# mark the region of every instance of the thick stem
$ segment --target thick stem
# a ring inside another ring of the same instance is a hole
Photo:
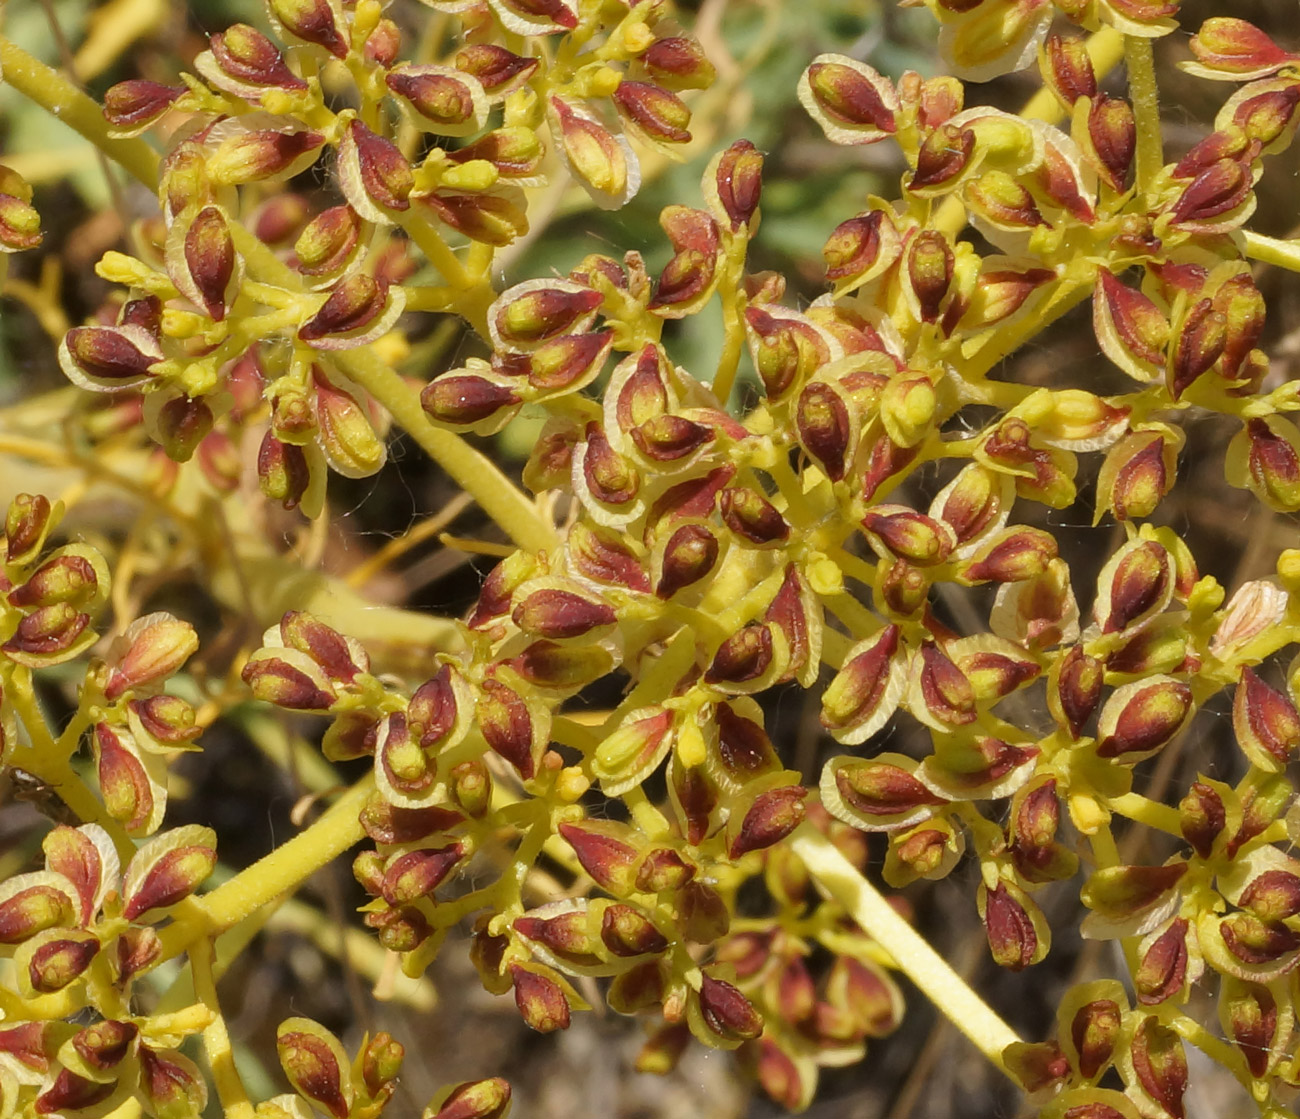
[[[1150,195],[1156,178],[1164,163],[1159,104],[1152,43],[1150,39],[1137,36],[1126,36],[1124,46],[1130,97],[1135,116],[1137,133],[1136,164],[1136,185],[1141,194]]]
[[[417,393],[367,348],[339,353],[333,358],[349,377],[381,404],[426,452],[467,492],[471,494],[489,516],[522,548],[535,552],[549,549],[556,541],[555,529],[546,522],[535,506],[492,462],[457,435],[434,426],[423,410]]]
[[[928,997],[951,1023],[964,1033],[999,1070],[1010,1075],[1003,1058],[1004,1049],[1021,1039],[897,912],[824,835],[805,822],[794,832],[791,842],[794,851],[820,886],[870,935],[887,950],[901,971]]]
[[[205,1007],[213,1013],[213,1019],[203,1032],[203,1042],[205,1054],[225,1119],[253,1119],[254,1109],[237,1070],[229,1034],[218,1002],[214,975],[212,970],[213,948],[210,940],[202,937],[189,951],[196,994]]]
[[[145,142],[137,138],[113,138],[108,133],[108,125],[98,104],[79,90],[63,75],[27,53],[0,35],[0,66],[5,82],[48,111],[88,140],[142,183],[152,189],[157,187],[159,156]]]
[[[264,905],[292,892],[314,873],[344,853],[364,836],[358,814],[374,789],[374,774],[368,774],[337,801],[312,825],[205,896],[192,902],[190,911],[160,932],[165,959],[186,950],[200,937],[214,935],[232,927]]]
[[[1275,266],[1291,271],[1300,271],[1300,242],[1283,240],[1257,233],[1247,229],[1241,229],[1234,234],[1246,256],[1261,263]]]

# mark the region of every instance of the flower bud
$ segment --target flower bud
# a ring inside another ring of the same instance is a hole
[[[162,117],[178,99],[187,92],[186,87],[171,87],[143,79],[133,79],[117,83],[109,88],[104,94],[103,115],[118,135],[135,135],[143,131]]]
[[[458,842],[443,847],[432,849],[419,849],[396,856],[386,868],[382,882],[382,896],[391,906],[399,907],[430,896],[467,852],[464,843]]]
[[[968,166],[975,150],[976,136],[973,130],[945,123],[925,137],[917,152],[915,169],[907,181],[907,188],[911,193],[926,196],[949,191]]]
[[[600,208],[610,209],[620,206],[639,190],[641,177],[640,166],[626,140],[608,129],[595,117],[558,97],[549,97],[549,114],[552,134],[557,138],[560,151],[573,175]]]
[[[220,74],[237,84],[230,92],[240,93],[238,86],[266,87],[292,91],[305,91],[309,86],[290,69],[274,43],[251,26],[237,22],[221,32],[212,35],[209,40],[212,57]],[[196,63],[201,73],[207,68]]]
[[[558,279],[527,281],[508,289],[499,296],[488,312],[489,326],[494,344],[508,350],[528,350],[560,335],[588,331],[604,297],[599,292],[572,282]]]
[[[1095,156],[1094,164],[1112,189],[1121,193],[1124,189],[1136,150],[1137,132],[1133,110],[1127,101],[1102,94],[1094,99],[1089,107],[1086,123],[1086,137]]]
[[[1191,184],[1186,187],[1170,209],[1169,214],[1174,223],[1184,226],[1204,225],[1237,209],[1250,195],[1253,183],[1250,174],[1238,161],[1231,159],[1220,159],[1198,174]]]
[[[374,1097],[399,1077],[405,1052],[404,1047],[385,1031],[381,1031],[373,1037],[365,1047],[361,1055],[362,1077],[368,1091]]]
[[[162,957],[163,948],[156,931],[150,927],[133,927],[125,930],[117,939],[115,965],[118,982],[123,985],[129,984],[133,978],[154,966]]]
[[[511,1090],[507,1082],[499,1077],[462,1083],[456,1086],[440,1101],[435,1112],[433,1104],[425,1110],[421,1119],[504,1119],[508,1112],[511,1098]]]
[[[1111,511],[1120,521],[1149,517],[1174,484],[1178,444],[1161,430],[1136,432],[1127,436],[1109,450],[1098,477],[1098,509]]]
[[[702,306],[716,287],[717,266],[720,250],[720,234],[717,223],[707,212],[683,206],[667,206],[661,213],[660,222],[676,251],[660,275],[649,307],[663,317],[676,318],[683,317]]]
[[[1014,1043],[1004,1051],[1004,1058],[1009,1072],[1025,1091],[1032,1094],[1042,1092],[1057,1085],[1068,1077],[1071,1071],[1069,1064],[1056,1041],[1039,1043]]]
[[[35,876],[20,875],[10,878],[5,885],[6,897],[0,901],[0,944],[18,944],[47,929],[69,924],[73,917],[73,906],[67,893],[51,884],[31,881]]]
[[[71,1040],[71,1044],[80,1058],[91,1068],[98,1072],[104,1072],[114,1067],[127,1057],[133,1043],[139,1033],[139,1028],[133,1023],[108,1019],[99,1021],[78,1031]]]
[[[1011,231],[1025,230],[1043,224],[1044,220],[1030,191],[1008,173],[996,169],[985,172],[967,186],[966,197],[975,212],[996,228]]]
[[[1179,805],[1181,834],[1201,858],[1209,858],[1216,841],[1226,826],[1226,810],[1222,797],[1213,786],[1203,781],[1195,781]]]
[[[94,566],[86,556],[64,551],[48,559],[7,596],[10,605],[25,609],[61,603],[84,606],[97,597],[99,578]]]
[[[603,821],[586,820],[581,823],[561,824],[558,829],[560,834],[573,850],[580,864],[600,887],[621,896],[631,892],[634,875],[634,866],[641,854],[633,844],[631,831],[624,825]]]
[[[10,503],[6,511],[4,530],[5,536],[4,561],[12,565],[24,565],[33,561],[43,548],[45,539],[57,521],[56,508],[45,495],[20,493]]]
[[[1238,127],[1249,143],[1259,145],[1264,154],[1279,150],[1290,142],[1297,124],[1297,110],[1300,106],[1300,85],[1289,81],[1282,89],[1269,89],[1238,104],[1234,112],[1232,123]]]
[[[275,129],[245,130],[240,125],[208,156],[204,164],[208,178],[213,184],[225,186],[287,179],[303,170],[314,162],[326,138],[321,133],[302,129],[283,131]]]
[[[1175,577],[1172,558],[1162,545],[1153,540],[1135,540],[1120,549],[1105,566],[1098,578],[1098,597],[1092,608],[1104,634],[1134,632],[1163,610],[1172,599]]]
[[[862,761],[852,759],[833,771],[836,790],[848,808],[870,819],[875,831],[887,826],[891,828],[931,815],[928,809],[948,803],[945,799],[934,793],[907,770],[891,762],[878,760]]]
[[[16,964],[26,957],[25,977],[36,994],[47,994],[62,990],[82,976],[99,952],[101,946],[98,937],[89,932],[77,930],[50,930],[45,934],[34,938],[21,949]]]
[[[1276,1000],[1268,988],[1259,984],[1237,981],[1225,983],[1219,995],[1219,1017],[1226,1033],[1240,1049],[1252,1076],[1262,1080],[1279,1057],[1278,1035],[1281,1018]]]
[[[105,1083],[99,1083],[79,1076],[64,1068],[58,1071],[51,1084],[36,1097],[33,1107],[35,1114],[62,1114],[70,1112],[88,1111],[102,1104],[118,1091],[118,1083],[112,1080]]]
[[[1233,437],[1228,450],[1226,475],[1229,482],[1239,488],[1247,488],[1268,507],[1276,511],[1289,513],[1300,509],[1300,428],[1280,414],[1248,419],[1243,430]]]
[[[93,641],[94,634],[88,631],[90,616],[67,603],[57,603],[37,608],[20,620],[13,634],[0,649],[12,661],[32,667],[41,667],[62,662],[72,658]]]
[[[1182,1041],[1177,1033],[1165,1027],[1153,1016],[1144,1019],[1134,1034],[1130,1047],[1130,1057],[1135,1076],[1142,1090],[1165,1112],[1174,1116],[1182,1116],[1184,1112],[1183,1098],[1188,1084],[1188,1067]]]
[[[562,640],[587,636],[593,631],[613,626],[618,621],[614,609],[607,603],[575,592],[552,587],[534,591],[521,601],[512,614],[514,623],[526,632],[554,640]]]
[[[1097,752],[1099,757],[1119,759],[1123,764],[1132,764],[1160,750],[1180,731],[1193,710],[1192,691],[1185,683],[1166,676],[1155,676],[1117,689],[1108,699],[1099,719]]]
[[[876,587],[881,603],[892,618],[910,618],[918,614],[928,603],[931,581],[923,571],[904,560],[883,561],[878,567]]]
[[[525,781],[535,776],[537,763],[545,743],[545,729],[519,693],[496,680],[490,679],[483,682],[476,710],[479,729],[490,747],[518,770]]]
[[[1233,728],[1238,743],[1252,764],[1268,772],[1278,772],[1286,765],[1300,745],[1300,715],[1289,698],[1263,681],[1250,667],[1244,667],[1234,696],[1233,713]]]
[[[512,388],[486,377],[452,371],[439,376],[421,391],[421,404],[427,414],[437,422],[456,428],[469,429],[485,423],[497,426],[514,413],[510,410],[521,404],[521,399]]]
[[[1084,97],[1095,98],[1097,94],[1097,80],[1095,71],[1087,52],[1085,39],[1075,36],[1068,37],[1052,33],[1045,40],[1040,56],[1040,65],[1045,82],[1066,108],[1072,108],[1076,101]]]
[[[350,1066],[342,1047],[335,1037],[318,1024],[306,1018],[295,1017],[284,1020],[277,1029],[276,1042],[280,1063],[294,1090],[337,1119],[342,1119],[349,1114],[353,1099]]]
[[[517,55],[499,45],[488,43],[473,43],[460,48],[455,57],[455,65],[458,70],[477,79],[486,93],[497,99],[523,85],[537,69],[540,60]]]
[[[492,164],[500,177],[508,179],[530,179],[539,174],[544,156],[544,149],[536,132],[523,126],[506,126],[487,133],[479,139],[447,154],[452,163],[462,164],[477,160],[484,160]]]
[[[500,247],[510,244],[528,231],[529,226],[522,190],[505,184],[490,192],[441,189],[420,199],[442,222],[472,241]]]
[[[762,1017],[745,996],[733,985],[704,973],[698,995],[699,1013],[705,1028],[725,1044],[757,1038],[763,1029]]]
[[[115,391],[135,387],[150,377],[150,366],[162,359],[162,352],[156,340],[140,327],[126,326],[122,327],[80,327],[69,330],[60,347],[60,364],[70,380],[84,388]]]
[[[349,51],[348,37],[343,30],[345,24],[337,7],[328,0],[268,0],[271,15],[283,30],[293,37],[306,43],[322,47],[340,59],[346,59]]]
[[[816,58],[800,79],[798,94],[801,102],[833,142],[853,144],[874,143],[896,132],[895,115],[899,107],[898,97],[891,83],[872,68],[841,55],[823,54]]]
[[[364,219],[379,224],[391,224],[390,210],[400,212],[409,209],[409,196],[414,186],[414,174],[409,163],[392,141],[375,133],[359,120],[352,120],[344,132],[338,147],[337,167],[341,189],[352,209]]]
[[[752,358],[769,400],[775,402],[810,378],[819,367],[832,359],[832,353],[826,341],[816,329],[802,317],[796,319],[793,312],[786,312],[779,317],[752,303],[744,311],[746,331]]]
[[[1214,16],[1206,20],[1190,41],[1189,46],[1203,69],[1212,72],[1205,76],[1223,76],[1239,81],[1266,76],[1299,59],[1298,55],[1283,50],[1266,34],[1246,21],[1231,17]]]
[[[303,500],[311,480],[307,457],[302,447],[282,442],[269,429],[262,438],[257,459],[257,471],[260,489],[269,499],[277,501],[287,510],[296,508]]]
[[[569,1028],[570,1020],[570,1008],[564,989],[549,968],[532,965],[512,964],[509,969],[514,988],[516,1005],[526,1025],[541,1034]]]
[[[824,243],[822,252],[826,265],[826,278],[837,284],[843,284],[846,291],[877,276],[896,259],[901,249],[897,232],[885,210],[872,210],[840,223]]]
[[[728,858],[735,860],[752,851],[768,848],[786,838],[804,820],[807,792],[800,784],[773,789],[759,795],[747,811],[728,848]]]
[[[681,590],[698,582],[713,570],[719,554],[719,544],[713,532],[704,525],[692,523],[678,528],[669,538],[665,546],[661,563],[661,574],[655,589],[656,596],[668,600]]]
[[[947,559],[956,543],[951,526],[902,506],[882,505],[869,510],[862,520],[863,527],[872,537],[882,555],[898,557],[915,566],[926,567],[941,563]]]
[[[848,406],[840,393],[829,382],[812,382],[805,386],[800,395],[795,412],[795,423],[801,445],[819,463],[826,474],[833,482],[844,478],[853,446],[855,425]]]
[[[617,87],[611,98],[621,115],[651,141],[663,143],[687,143],[692,138],[688,128],[691,116],[690,110],[682,100],[670,91],[652,83],[624,79]]]
[[[308,276],[324,276],[340,272],[353,258],[360,245],[360,218],[349,206],[335,206],[324,211],[306,225],[295,244],[298,271]]]
[[[881,394],[880,405],[881,420],[892,444],[900,448],[914,448],[931,433],[938,413],[939,398],[933,382],[926,376],[898,376],[890,379]]]
[[[643,53],[640,60],[652,78],[661,85],[670,89],[704,89],[712,85],[717,73],[699,43],[688,36],[672,36],[655,40]]]
[[[158,835],[140,848],[125,871],[123,887],[123,916],[131,922],[150,910],[169,908],[195,892],[216,866],[215,835],[210,829],[191,824]]]
[[[1141,1005],[1156,1005],[1176,996],[1183,990],[1187,978],[1189,955],[1187,940],[1188,921],[1177,917],[1165,930],[1143,942],[1138,968],[1134,973],[1134,986]]]
[[[335,701],[332,682],[309,658],[300,655],[296,657],[286,655],[281,651],[262,650],[247,662],[241,673],[241,678],[256,698],[290,710],[309,711],[327,711]]]
[[[574,0],[497,0],[495,13],[507,30],[519,35],[549,35],[576,28],[578,23]]]
[[[820,720],[839,743],[855,745],[866,740],[887,721],[896,706],[902,690],[901,665],[894,660],[899,647],[900,629],[892,624],[853,648],[843,665],[823,694]]]
[[[440,135],[465,135],[481,128],[487,117],[488,103],[484,88],[472,73],[465,70],[457,60],[458,69],[435,65],[404,65],[388,73],[385,78],[388,87],[407,101],[415,112],[420,125]],[[510,55],[520,64],[511,70],[510,64],[501,66],[498,73],[513,76],[536,67],[537,60],[527,60]],[[502,76],[500,85],[509,81],[509,76]]]
[[[105,696],[112,701],[128,691],[149,685],[166,678],[178,670],[198,648],[198,637],[192,626],[163,611],[139,619],[131,624],[120,639],[124,649],[111,669],[105,687]]]
[[[721,643],[704,677],[705,681],[712,684],[737,685],[746,684],[763,676],[770,666],[773,658],[773,644],[771,627],[763,624],[749,624]]]
[[[299,328],[298,337],[304,342],[317,343],[333,335],[340,335],[363,330],[383,313],[389,295],[387,283],[359,270],[337,282],[321,308]]]
[[[652,922],[640,912],[627,905],[615,904],[607,907],[602,917],[600,936],[606,948],[614,955],[620,958],[627,958],[649,954],[659,954],[669,949],[669,942]]]
[[[1126,287],[1107,268],[1098,271],[1099,282],[1094,292],[1094,332],[1104,353],[1131,376],[1143,381],[1149,381],[1164,374],[1165,350],[1171,330],[1163,312],[1140,291]]]
[[[757,491],[749,488],[729,488],[722,491],[719,497],[719,509],[724,522],[730,530],[742,539],[756,546],[783,544],[789,537],[790,527],[778,510]]]
[[[1046,955],[1047,945],[1039,930],[1035,916],[1042,917],[1034,903],[1015,886],[1001,882],[992,891],[981,885],[979,893],[979,905],[993,959],[999,966],[1018,972]]]
[[[170,398],[161,406],[156,417],[157,439],[169,458],[176,462],[188,461],[202,442],[211,433],[214,419],[211,409],[205,400],[182,395]],[[218,313],[224,317],[224,309],[217,308]]]

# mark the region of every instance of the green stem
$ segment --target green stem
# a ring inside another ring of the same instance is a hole
[[[1241,229],[1234,234],[1246,256],[1262,263],[1279,267],[1292,271],[1300,271],[1300,242],[1274,238],[1246,229]]]
[[[856,923],[888,951],[900,970],[920,988],[946,1018],[971,1040],[992,1064],[1009,1075],[1003,1056],[1005,1049],[1020,1040],[1014,1032],[822,834],[805,822],[792,834],[791,847],[820,886],[846,910]]]
[[[487,458],[454,433],[435,427],[424,412],[417,393],[368,348],[339,352],[333,359],[354,382],[380,403],[411,436],[484,510],[522,548],[534,552],[547,550],[556,543],[556,534],[531,501]]]
[[[712,386],[720,407],[726,411],[737,373],[745,336],[743,315],[744,299],[740,287],[743,277],[747,240],[742,233],[736,237],[729,248],[726,268],[719,287],[722,304],[724,340]]]
[[[139,138],[111,138],[101,107],[78,89],[62,74],[38,60],[4,37],[0,35],[0,68],[5,82],[72,128],[151,190],[157,186],[159,158],[156,152]]]
[[[215,978],[213,972],[213,945],[207,938],[202,938],[192,946],[189,952],[196,993],[203,1004],[214,1016],[202,1033],[205,1054],[225,1119],[253,1119],[254,1109],[236,1067],[230,1038],[217,997]]]
[[[374,788],[374,774],[368,774],[338,800],[312,825],[205,896],[192,902],[191,910],[160,932],[166,959],[186,950],[200,937],[214,935],[234,926],[267,903],[293,891],[315,872],[341,855],[364,836],[358,815]]]
[[[1159,104],[1152,41],[1144,36],[1125,36],[1124,50],[1128,74],[1129,91],[1136,122],[1137,137],[1136,160],[1136,184],[1139,191],[1146,196],[1151,194],[1156,177],[1164,164]]]

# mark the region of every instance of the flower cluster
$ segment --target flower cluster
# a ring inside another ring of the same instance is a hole
[[[1049,956],[1053,932],[1043,900],[1076,886],[1084,937],[1119,941],[1127,974],[1077,985],[1060,1003],[1055,1040],[1021,1043],[985,1006],[960,1026],[1054,1118],[1182,1117],[1191,1043],[1228,1071],[1272,1117],[1300,1086],[1294,1043],[1300,984],[1300,863],[1280,846],[1296,834],[1288,767],[1300,747],[1300,660],[1281,659],[1300,639],[1300,550],[1229,595],[1164,516],[1196,418],[1228,429],[1223,474],[1268,512],[1300,513],[1300,390],[1270,365],[1252,258],[1300,269],[1297,250],[1248,230],[1267,158],[1287,148],[1300,121],[1300,58],[1240,19],[1212,18],[1191,39],[1191,74],[1238,83],[1199,144],[1165,162],[1150,42],[1176,27],[1177,4],[1145,0],[931,0],[952,75],[891,77],[839,53],[812,58],[797,98],[831,143],[896,147],[899,183],[827,232],[824,292],[809,303],[747,258],[760,221],[765,156],[745,139],[716,154],[701,177],[702,207],[673,203],[659,217],[672,254],[655,275],[640,254],[589,255],[567,273],[494,287],[494,253],[528,232],[529,189],[569,176],[602,208],[622,206],[641,183],[636,149],[664,152],[691,139],[684,92],[708,87],[715,70],[661,2],[428,0],[464,34],[442,61],[403,57],[400,29],[376,0],[267,0],[278,43],[244,23],[215,35],[178,87],[130,79],[107,93],[105,143],[162,129],[158,216],[135,225],[136,255],[107,254],[98,271],[129,290],[111,312],[66,332],[59,361],[76,385],[114,395],[172,461],[157,488],[185,500],[190,457],[216,501],[241,489],[312,517],[322,511],[329,473],[366,477],[385,464],[390,423],[408,432],[519,544],[484,578],[473,607],[410,672],[387,672],[365,640],[301,602],[240,652],[213,709],[240,691],[297,716],[323,716],[322,755],[372,771],[301,838],[201,899],[189,897],[215,866],[215,835],[197,824],[163,832],[168,758],[199,737],[196,706],[163,688],[199,646],[193,626],[158,612],[128,624],[87,668],[71,723],[55,737],[39,715],[30,673],[89,653],[109,567],[86,543],[45,550],[59,507],[25,495],[9,507],[0,580],[0,734],[6,760],[66,786],[86,824],[49,833],[45,868],[0,885],[0,940],[15,958],[0,1039],[0,1096],[6,1109],[101,1115],[131,1096],[151,1115],[192,1116],[205,1106],[204,1077],[175,1047],[200,1029],[225,1109],[247,1111],[215,997],[209,942],[298,881],[353,842],[365,924],[414,977],[461,928],[480,981],[541,1034],[567,1028],[595,991],[618,1013],[654,1018],[639,1067],[669,1071],[690,1039],[740,1052],[774,1100],[795,1111],[812,1102],[820,1068],[854,1061],[901,1020],[900,967],[958,1018],[904,923],[868,882],[871,842],[894,890],[967,867],[993,962],[1019,973]],[[362,1041],[354,1058],[319,1024],[291,1017],[276,1036],[292,1092],[256,1106],[258,1119],[372,1119],[392,1098],[403,1048],[385,1033]],[[1146,761],[1173,755],[1203,708],[1230,693],[1235,757],[1168,797],[1146,786]],[[1008,357],[1088,302],[1103,369],[1030,381]],[[410,355],[413,314],[463,317],[487,349],[412,386],[392,371]],[[177,1016],[134,1014],[130,979],[187,951],[200,1004]],[[1031,114],[967,105],[963,83],[1037,62],[1045,91]],[[467,441],[541,415],[520,491]],[[449,1088],[425,1119],[497,1119],[510,1103],[505,1082],[484,1079]],[[711,370],[679,364],[675,339],[718,301],[723,337]],[[1050,530],[1059,509],[1117,526],[1104,552],[1077,557]],[[0,178],[0,233],[7,248],[39,239],[22,182]],[[822,742],[800,752],[778,726],[781,696],[813,693]],[[337,205],[281,188],[329,153]],[[1099,58],[1122,41],[1130,94],[1108,93]],[[1165,836],[1147,861],[1121,840],[1127,821]],[[84,739],[92,753],[102,806],[68,761]],[[1201,991],[1217,999],[1220,1037],[1194,1015]],[[1098,33],[1091,41],[1052,30],[1056,13]]]
[[[476,323],[490,298],[493,253],[528,231],[524,190],[567,172],[602,206],[619,206],[638,190],[641,169],[624,130],[644,147],[669,151],[689,140],[690,111],[678,92],[708,87],[714,73],[694,39],[672,31],[663,4],[641,4],[609,21],[600,6],[566,2],[432,5],[460,15],[468,42],[438,63],[406,60],[399,29],[376,1],[345,7],[329,0],[277,0],[268,7],[281,44],[243,23],[215,35],[181,86],[132,79],[109,89],[104,108],[110,136],[127,139],[158,125],[169,131],[158,186],[161,215],[135,227],[136,257],[110,252],[99,264],[100,274],[131,289],[113,321],[71,329],[60,350],[61,365],[73,383],[95,391],[144,393],[143,421],[152,437],[178,462],[198,453],[212,485],[229,491],[238,483],[238,450],[250,412],[269,401],[271,422],[262,432],[256,463],[262,490],[287,508],[321,509],[327,467],[347,477],[369,476],[384,464],[386,419],[373,405],[357,353],[383,338],[388,360],[404,355],[393,329],[405,310],[457,312]],[[274,188],[313,168],[328,153],[341,203],[314,212],[313,199]],[[521,55],[491,40],[516,41],[523,35],[539,49]],[[340,110],[335,79],[349,84]]]

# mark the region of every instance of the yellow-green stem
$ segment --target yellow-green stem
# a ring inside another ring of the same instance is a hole
[[[170,958],[185,950],[199,937],[217,934],[232,927],[267,903],[292,892],[316,871],[341,855],[363,837],[358,815],[374,788],[374,774],[368,774],[339,799],[309,827],[208,894],[194,902],[191,910],[160,933],[165,957]]]
[[[520,547],[535,552],[548,549],[556,543],[556,534],[532,502],[492,462],[457,435],[434,426],[422,408],[418,394],[393,370],[384,364],[368,347],[336,354],[335,360],[349,377],[387,410],[401,427],[449,474]]]
[[[1300,242],[1277,239],[1242,228],[1233,235],[1237,238],[1245,255],[1261,263],[1276,266],[1292,271],[1300,271]]]
[[[856,869],[825,836],[805,822],[795,831],[790,842],[794,851],[820,886],[870,935],[887,950],[898,967],[997,1068],[1010,1076],[1002,1055],[1008,1046],[1021,1040],[1010,1028]]]
[[[88,140],[142,183],[153,189],[157,185],[159,157],[145,142],[137,138],[114,138],[109,135],[108,125],[98,104],[79,90],[62,74],[35,58],[7,39],[0,35],[0,67],[5,83],[44,108]]]
[[[1164,164],[1158,92],[1151,39],[1138,36],[1125,36],[1124,53],[1127,67],[1130,99],[1134,111],[1137,135],[1136,154],[1136,184],[1140,193],[1150,195],[1155,179]]]
[[[189,952],[196,994],[205,1007],[213,1013],[213,1019],[203,1032],[203,1041],[205,1054],[225,1119],[252,1119],[254,1110],[235,1065],[233,1052],[227,1028],[219,1006],[212,967],[213,949],[211,941],[205,937],[192,945]]]

